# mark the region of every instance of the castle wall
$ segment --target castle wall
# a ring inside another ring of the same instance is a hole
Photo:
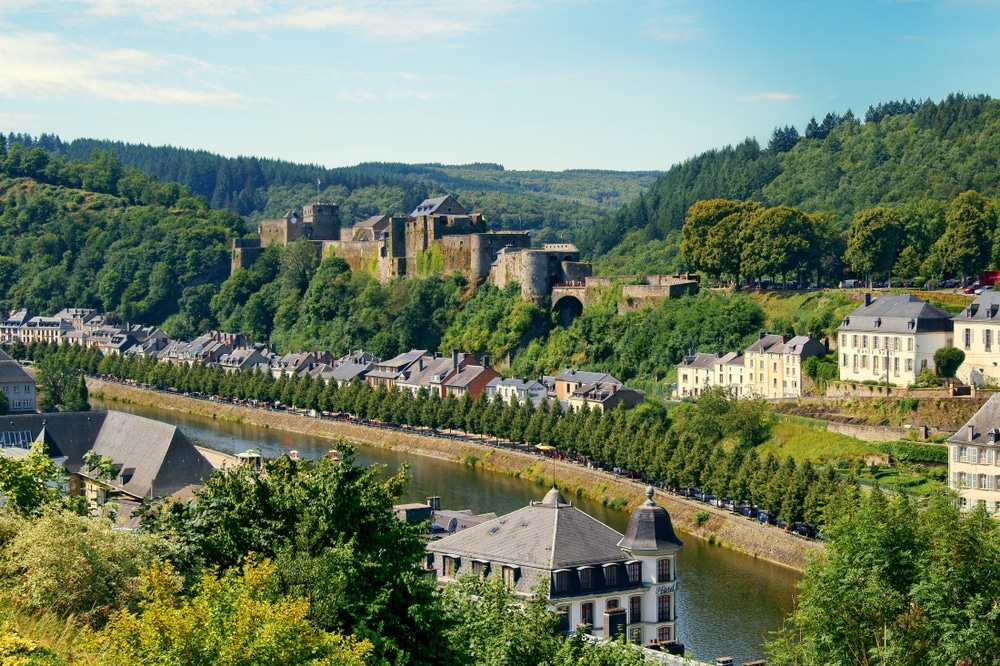
[[[295,225],[288,225],[286,219],[282,219],[266,220],[262,220],[258,228],[261,244],[264,248],[274,243],[286,244],[289,242],[288,233],[288,228]]]
[[[569,261],[563,261],[561,264],[562,275],[560,281],[569,283],[572,282],[584,282],[587,278],[591,277],[592,267],[589,262]]]
[[[474,281],[481,282],[489,276],[492,263],[496,260],[499,252],[506,247],[521,249],[530,248],[530,236],[522,232],[491,232],[471,235],[472,250],[468,273]]]
[[[231,257],[231,272],[239,268],[249,268],[259,257],[263,250],[260,239],[234,239]]]
[[[365,271],[372,275],[382,282],[386,282],[394,278],[393,263],[387,255],[385,241],[342,241],[322,241],[323,256],[337,256],[345,260],[352,271]]]
[[[449,235],[438,240],[444,264],[443,272],[450,273],[458,270],[471,279],[476,278],[470,274],[469,268],[473,259],[473,236],[467,235]]]

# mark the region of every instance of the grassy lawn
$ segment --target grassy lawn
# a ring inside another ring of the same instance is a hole
[[[782,460],[789,455],[798,460],[809,460],[815,463],[828,460],[853,459],[879,452],[867,443],[851,437],[827,431],[824,422],[800,417],[784,417],[778,416],[773,424],[771,438],[759,447],[759,453],[766,456],[767,452],[772,452]]]

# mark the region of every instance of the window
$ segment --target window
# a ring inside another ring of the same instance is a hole
[[[913,338],[907,338],[907,351],[913,351],[913,345],[914,341]]]
[[[672,640],[671,633],[671,627],[667,626],[657,627],[657,640],[661,642],[668,642]]]
[[[854,334],[856,335],[852,335],[852,347],[858,348],[858,335]]]
[[[629,598],[629,623],[642,623],[642,596],[633,596]]]
[[[912,372],[913,370],[913,359],[905,359],[905,371],[908,372]]]
[[[987,329],[983,331],[984,339],[984,347],[986,351],[990,351],[992,343],[992,331]]]
[[[435,562],[434,553],[427,553],[425,560],[425,568],[428,570],[433,570]]]
[[[978,448],[974,447],[970,447],[968,453],[969,453],[968,458],[968,462],[974,464],[978,464]]]
[[[488,572],[488,563],[480,560],[472,560],[472,569],[475,574],[482,577],[486,576]]]
[[[628,582],[631,584],[637,584],[641,582],[641,562],[635,561],[626,563],[627,568]]]
[[[510,589],[514,588],[518,579],[519,567],[514,567],[504,566],[502,569],[502,574],[505,586]]]
[[[873,349],[879,349],[879,336],[873,336],[872,341],[872,345]]]
[[[842,333],[841,338],[841,346],[847,347],[847,335]]]
[[[868,357],[866,356],[862,356],[861,359],[861,368],[864,369],[868,368]]]
[[[604,569],[605,583],[607,587],[614,587],[620,585],[619,578],[620,578],[618,565],[605,565]]]
[[[583,590],[588,590],[593,588],[593,569],[590,567],[581,567],[578,571],[580,587]]]
[[[554,589],[556,593],[565,593],[569,591],[569,570],[559,570],[554,572],[553,573],[553,579]]]
[[[927,369],[927,359],[921,359],[921,370]]]
[[[620,600],[617,598],[607,599],[605,606],[607,610],[612,610],[620,608]]]
[[[862,348],[868,348],[868,336],[863,334],[862,339]]]
[[[556,608],[556,613],[558,618],[557,631],[562,633],[566,633],[570,631],[569,616],[570,608],[566,605],[561,605]]]
[[[848,364],[848,357],[846,353],[842,355],[842,366],[847,368]]]
[[[662,622],[671,621],[671,594],[662,594],[657,597],[657,621]]]
[[[632,643],[642,645],[642,627],[632,627],[629,632],[629,641]]]
[[[594,602],[585,602],[581,604],[581,624],[593,625],[594,621]]]
[[[899,372],[899,358],[897,357],[893,359],[893,368],[894,374],[898,376]]]
[[[971,348],[972,331],[968,327],[963,329],[964,348],[967,350]]]
[[[688,376],[686,373],[682,375],[682,382],[686,383],[687,381],[688,383]]]
[[[443,558],[443,563],[442,572],[444,576],[455,576],[460,566],[460,557],[446,555]]]
[[[669,582],[671,579],[671,558],[662,558],[657,561],[657,582]]]

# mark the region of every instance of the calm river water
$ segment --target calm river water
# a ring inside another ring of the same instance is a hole
[[[799,577],[796,572],[718,547],[679,531],[678,535],[684,543],[678,562],[679,591],[677,616],[679,638],[696,659],[711,660],[721,656],[733,656],[737,663],[762,657],[761,646],[766,632],[779,628],[785,614],[791,610],[795,584]],[[494,512],[500,515],[525,506],[531,500],[540,500],[547,489],[528,481],[428,457],[363,446],[357,453],[359,463],[385,465],[390,472],[408,462],[411,479],[405,501],[422,502],[429,496],[439,495],[445,509],[471,509],[476,513]],[[160,409],[91,400],[95,408],[125,411],[177,425],[194,444],[232,454],[258,448],[264,456],[276,456],[294,449],[308,457],[323,455],[331,448],[330,440]],[[628,514],[611,510],[599,503],[583,499],[574,501],[578,507],[622,533],[628,524]],[[636,493],[641,495],[644,489],[636,485]]]

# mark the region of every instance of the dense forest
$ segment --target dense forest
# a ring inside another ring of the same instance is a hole
[[[566,240],[599,221],[640,194],[661,173],[578,170],[559,172],[531,171],[506,171],[501,165],[487,164],[464,165],[369,163],[333,169],[272,159],[242,156],[229,158],[203,151],[90,139],[66,141],[48,133],[37,137],[13,133],[6,136],[6,144],[40,148],[53,157],[86,161],[95,153],[114,153],[122,165],[136,168],[162,182],[177,182],[205,199],[212,208],[230,210],[246,217],[249,231],[261,219],[278,216],[316,199],[339,203],[343,225],[348,226],[374,215],[408,213],[424,198],[450,193],[474,210],[486,212],[490,228],[536,230],[539,241]]]
[[[857,212],[880,205],[912,211],[938,209],[969,189],[992,199],[1000,194],[1000,177],[996,168],[1000,153],[997,125],[1000,121],[1000,102],[983,95],[969,96],[958,93],[936,103],[926,100],[889,102],[870,107],[862,119],[849,112],[828,114],[821,122],[811,119],[802,135],[792,126],[776,128],[766,146],[751,138],[738,145],[710,150],[670,169],[641,196],[575,239],[583,252],[598,259],[599,267],[667,272],[684,266],[677,248],[688,209],[699,200],[720,199],[759,202],[768,207],[787,206],[830,217],[835,227],[844,230]],[[630,256],[641,253],[642,263],[628,261]]]

